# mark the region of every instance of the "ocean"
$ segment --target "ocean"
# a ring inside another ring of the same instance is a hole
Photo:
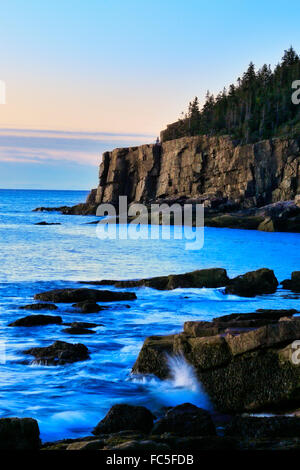
[[[69,216],[53,212],[47,213],[31,212],[35,207],[71,205],[86,201],[87,191],[0,190],[0,382],[0,417],[31,417],[38,420],[43,441],[71,438],[88,435],[113,404],[122,402],[145,405],[155,413],[164,407],[189,402],[210,409],[209,399],[202,390],[191,367],[179,360],[170,360],[174,379],[163,382],[153,377],[133,377],[130,372],[145,338],[154,334],[169,334],[181,332],[184,321],[197,319],[206,320],[229,313],[252,312],[259,308],[300,308],[299,300],[283,297],[288,293],[279,287],[277,294],[248,298],[225,295],[221,289],[177,289],[173,291],[158,291],[148,288],[128,289],[137,293],[137,300],[108,304],[110,308],[94,314],[81,314],[69,305],[61,304],[54,315],[61,315],[64,322],[81,321],[99,323],[94,335],[72,335],[64,333],[61,324],[36,327],[7,327],[9,323],[30,313],[18,308],[32,302],[35,293],[62,287],[79,287],[78,282],[103,279],[127,279],[179,273],[210,267],[223,267],[232,276],[263,267],[273,268],[279,281],[289,277],[293,270],[300,270],[300,234],[284,233],[269,233],[245,230],[205,228],[203,249],[196,251],[187,251],[183,240],[101,240],[97,237],[96,226],[88,223],[96,219],[92,216]],[[84,343],[90,350],[90,360],[63,366],[45,366],[24,364],[25,359],[24,350],[34,346],[48,346],[56,340]],[[41,221],[58,222],[62,225],[40,226],[34,224]]]

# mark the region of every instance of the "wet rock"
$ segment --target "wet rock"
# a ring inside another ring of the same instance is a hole
[[[249,216],[241,214],[236,215],[234,214],[219,214],[221,215],[206,217],[205,220],[205,226],[223,228],[228,228],[243,229],[254,230],[258,228],[263,221],[263,218],[260,216]]]
[[[60,303],[69,303],[76,302],[76,303],[85,301],[94,302],[108,302],[128,300],[132,300],[136,299],[136,294],[129,292],[118,292],[114,291],[100,290],[84,288],[68,288],[64,289],[57,289],[37,294],[34,296],[35,300],[50,301]]]
[[[0,418],[0,450],[4,451],[11,450],[37,450],[40,448],[39,427],[37,421],[33,419],[29,418]]]
[[[167,355],[182,354],[188,363],[192,364],[205,390],[218,410],[226,413],[260,410],[266,408],[281,408],[293,405],[299,398],[300,368],[294,360],[295,350],[294,341],[300,339],[300,321],[298,317],[293,318],[294,310],[262,310],[245,315],[245,321],[242,314],[233,314],[215,319],[211,322],[186,322],[183,333],[164,337],[158,336],[153,336],[146,339],[137,359],[132,372],[153,374],[163,379],[171,376]],[[218,332],[214,335],[208,337],[206,330],[213,334],[215,328]]]
[[[69,324],[64,324],[74,328],[94,328],[98,326],[104,326],[101,324],[92,323],[86,322],[73,322]]]
[[[225,436],[235,436],[241,439],[254,439],[284,437],[297,437],[300,433],[300,418],[296,417],[280,416],[264,417],[242,416],[235,416],[232,420],[225,428]]]
[[[296,293],[299,293],[300,291],[300,271],[294,271],[291,276],[291,279],[284,280],[282,283],[283,288],[286,289],[290,290]]]
[[[153,336],[146,338],[144,344],[132,369],[132,373],[149,374],[154,374],[158,377],[162,379],[169,377],[169,368],[166,359],[166,354],[173,354],[174,335],[170,336]]]
[[[111,408],[107,414],[97,425],[92,432],[94,435],[113,433],[126,430],[133,430],[147,433],[153,428],[153,415],[148,409],[142,406],[133,406],[125,404],[116,404]]]
[[[172,290],[178,288],[200,288],[204,287],[209,288],[224,287],[229,281],[226,270],[221,268],[213,268],[209,269],[198,270],[183,274],[176,274],[167,276],[163,276],[146,279],[123,281],[119,281],[107,280],[90,282],[90,284],[99,285],[114,285],[117,287],[140,287],[142,286],[149,287],[160,290]]]
[[[100,311],[105,309],[105,307],[99,306],[96,302],[86,301],[81,301],[83,302],[79,302],[72,305],[75,308],[79,309],[81,312],[82,313],[96,313]]]
[[[31,304],[19,307],[20,309],[29,310],[57,310],[58,307],[56,305],[47,303],[34,303],[36,304]]]
[[[36,223],[33,225],[46,226],[57,225],[61,225],[61,223],[51,223],[44,221]]]
[[[162,454],[170,452],[170,447],[166,443],[158,442],[151,440],[131,440],[125,442],[114,447],[109,447],[109,450],[113,450],[131,452],[139,452],[137,453],[149,452]]]
[[[61,324],[62,322],[62,317],[58,316],[48,315],[31,315],[19,319],[9,324],[8,326],[15,326],[26,327],[39,326],[51,324]]]
[[[159,434],[168,433],[168,432],[183,436],[212,436],[216,434],[216,430],[209,412],[189,403],[185,403],[168,410],[164,418],[157,421],[153,427],[152,434]]]
[[[85,441],[79,441],[71,443],[67,445],[66,450],[84,451],[99,450],[104,448],[105,442],[103,439],[93,439],[95,440]]]
[[[96,332],[92,330],[86,328],[80,327],[71,327],[61,330],[65,333],[66,333],[74,335],[84,335],[95,334]]]
[[[71,344],[66,342],[60,341],[55,341],[52,345],[45,347],[37,347],[31,348],[25,351],[24,350],[24,354],[31,355],[35,357],[33,363],[37,364],[46,365],[62,365],[79,361],[83,361],[89,358],[88,350],[86,346],[80,343],[76,344]]]
[[[270,294],[276,292],[278,284],[278,282],[272,270],[264,268],[258,270],[246,273],[230,280],[229,284],[224,291],[228,294],[232,294],[247,297],[252,297],[257,295],[266,294]]]
[[[186,357],[193,363],[197,364],[197,367],[202,370],[211,369],[211,368],[223,366],[229,363],[232,357],[227,343],[225,339],[220,335],[216,335],[216,336],[200,338],[189,338],[187,342],[190,348],[190,353],[186,353]]]

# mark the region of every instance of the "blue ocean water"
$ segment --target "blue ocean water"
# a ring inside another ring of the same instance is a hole
[[[172,361],[174,379],[166,382],[155,379],[131,377],[130,371],[146,336],[153,334],[169,334],[181,331],[184,320],[207,319],[234,312],[250,312],[260,308],[300,308],[299,299],[283,298],[288,292],[279,288],[276,294],[262,296],[250,299],[224,295],[221,289],[178,289],[169,292],[157,291],[147,288],[135,289],[137,301],[110,304],[110,309],[94,314],[80,314],[67,305],[61,304],[55,313],[63,317],[64,322],[79,321],[95,322],[103,325],[96,328],[96,335],[72,336],[63,332],[63,326],[53,325],[30,328],[8,327],[9,323],[27,314],[18,307],[31,302],[35,293],[59,287],[77,287],[78,282],[106,278],[125,279],[184,272],[209,267],[225,267],[231,276],[262,267],[272,268],[280,281],[290,276],[292,270],[300,270],[300,235],[287,233],[267,233],[243,230],[205,228],[205,240],[203,250],[187,252],[184,240],[99,240],[96,234],[96,226],[87,224],[96,218],[92,216],[68,216],[57,213],[36,213],[31,210],[39,206],[73,205],[85,200],[87,193],[83,191],[0,190],[0,382],[0,416],[34,417],[38,420],[43,441],[88,435],[112,404],[122,402],[145,405],[155,412],[163,406],[170,406],[188,401],[209,408],[209,400],[201,390],[201,384],[197,384],[192,369],[180,361]],[[55,340],[84,343],[90,350],[91,360],[64,366],[52,367],[23,364],[25,357],[22,351],[33,346],[47,346]],[[33,225],[39,221],[58,222],[62,225],[44,226]]]

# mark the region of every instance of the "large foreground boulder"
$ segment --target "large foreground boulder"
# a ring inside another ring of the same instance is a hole
[[[149,287],[160,290],[172,290],[178,288],[212,288],[223,287],[227,285],[229,281],[226,270],[222,268],[213,268],[209,269],[204,269],[182,274],[174,274],[166,276],[155,277],[146,279],[123,281],[106,280],[90,282],[90,284],[99,285],[114,285],[117,287],[140,287],[142,286]]]
[[[291,290],[294,292],[299,293],[300,291],[300,271],[294,271],[291,276],[291,279],[284,280],[282,283],[283,288],[286,289]]]
[[[60,316],[46,315],[31,315],[19,319],[9,324],[8,326],[17,326],[26,327],[39,326],[51,324],[61,324],[62,322],[62,317]]]
[[[35,419],[29,418],[0,418],[0,451],[25,450],[38,450],[40,446],[39,429],[38,423]]]
[[[35,357],[33,363],[43,365],[62,365],[79,361],[83,361],[89,358],[88,348],[84,345],[79,343],[77,344],[71,344],[66,342],[60,341],[56,341],[51,345],[47,347],[37,347],[31,348],[25,351],[24,350],[24,354],[31,355]]]
[[[251,314],[245,314],[245,321],[242,314],[227,315],[210,322],[185,322],[183,333],[167,336],[154,336],[147,338],[133,367],[132,373],[153,374],[162,379],[173,377],[167,355],[180,355],[189,363],[193,365],[201,383],[218,410],[226,412],[253,411],[272,408],[276,409],[288,406],[300,405],[300,365],[298,359],[297,345],[294,341],[300,340],[300,319],[291,317],[295,311],[279,311],[258,311]]]
[[[215,427],[209,412],[189,403],[184,403],[186,404],[179,405],[167,411],[166,415],[155,423],[152,433],[153,434],[173,433],[182,436],[211,436],[216,435]]]
[[[248,297],[252,297],[257,295],[266,294],[270,294],[276,292],[278,284],[278,281],[275,276],[273,270],[263,268],[258,270],[246,273],[246,274],[238,276],[232,279],[229,284],[224,291],[228,294],[231,294]]]
[[[85,288],[68,288],[64,289],[57,289],[37,294],[33,297],[37,300],[50,301],[60,303],[68,303],[88,301],[93,302],[108,302],[128,300],[132,300],[136,299],[135,293],[127,292],[118,292],[112,291],[91,289]]]
[[[108,434],[126,430],[139,431],[146,433],[150,432],[153,426],[153,421],[154,417],[148,409],[142,406],[135,406],[124,404],[116,404],[110,409],[106,415],[97,425],[92,432],[96,435],[101,434]]]

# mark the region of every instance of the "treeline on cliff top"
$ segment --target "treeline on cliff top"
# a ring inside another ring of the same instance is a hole
[[[300,105],[294,105],[291,98],[293,92],[292,85],[293,81],[300,80],[300,58],[294,49],[291,47],[285,51],[280,63],[272,70],[270,65],[264,64],[257,72],[252,61],[242,77],[237,79],[237,83],[229,86],[228,90],[224,89],[216,96],[207,92],[205,103],[201,110],[197,96],[189,105],[187,113],[182,115],[178,121],[168,126],[163,136],[163,140],[170,140],[186,136],[205,135],[222,135],[227,134],[243,142],[250,143],[277,136],[285,136],[294,137],[300,134]]]

